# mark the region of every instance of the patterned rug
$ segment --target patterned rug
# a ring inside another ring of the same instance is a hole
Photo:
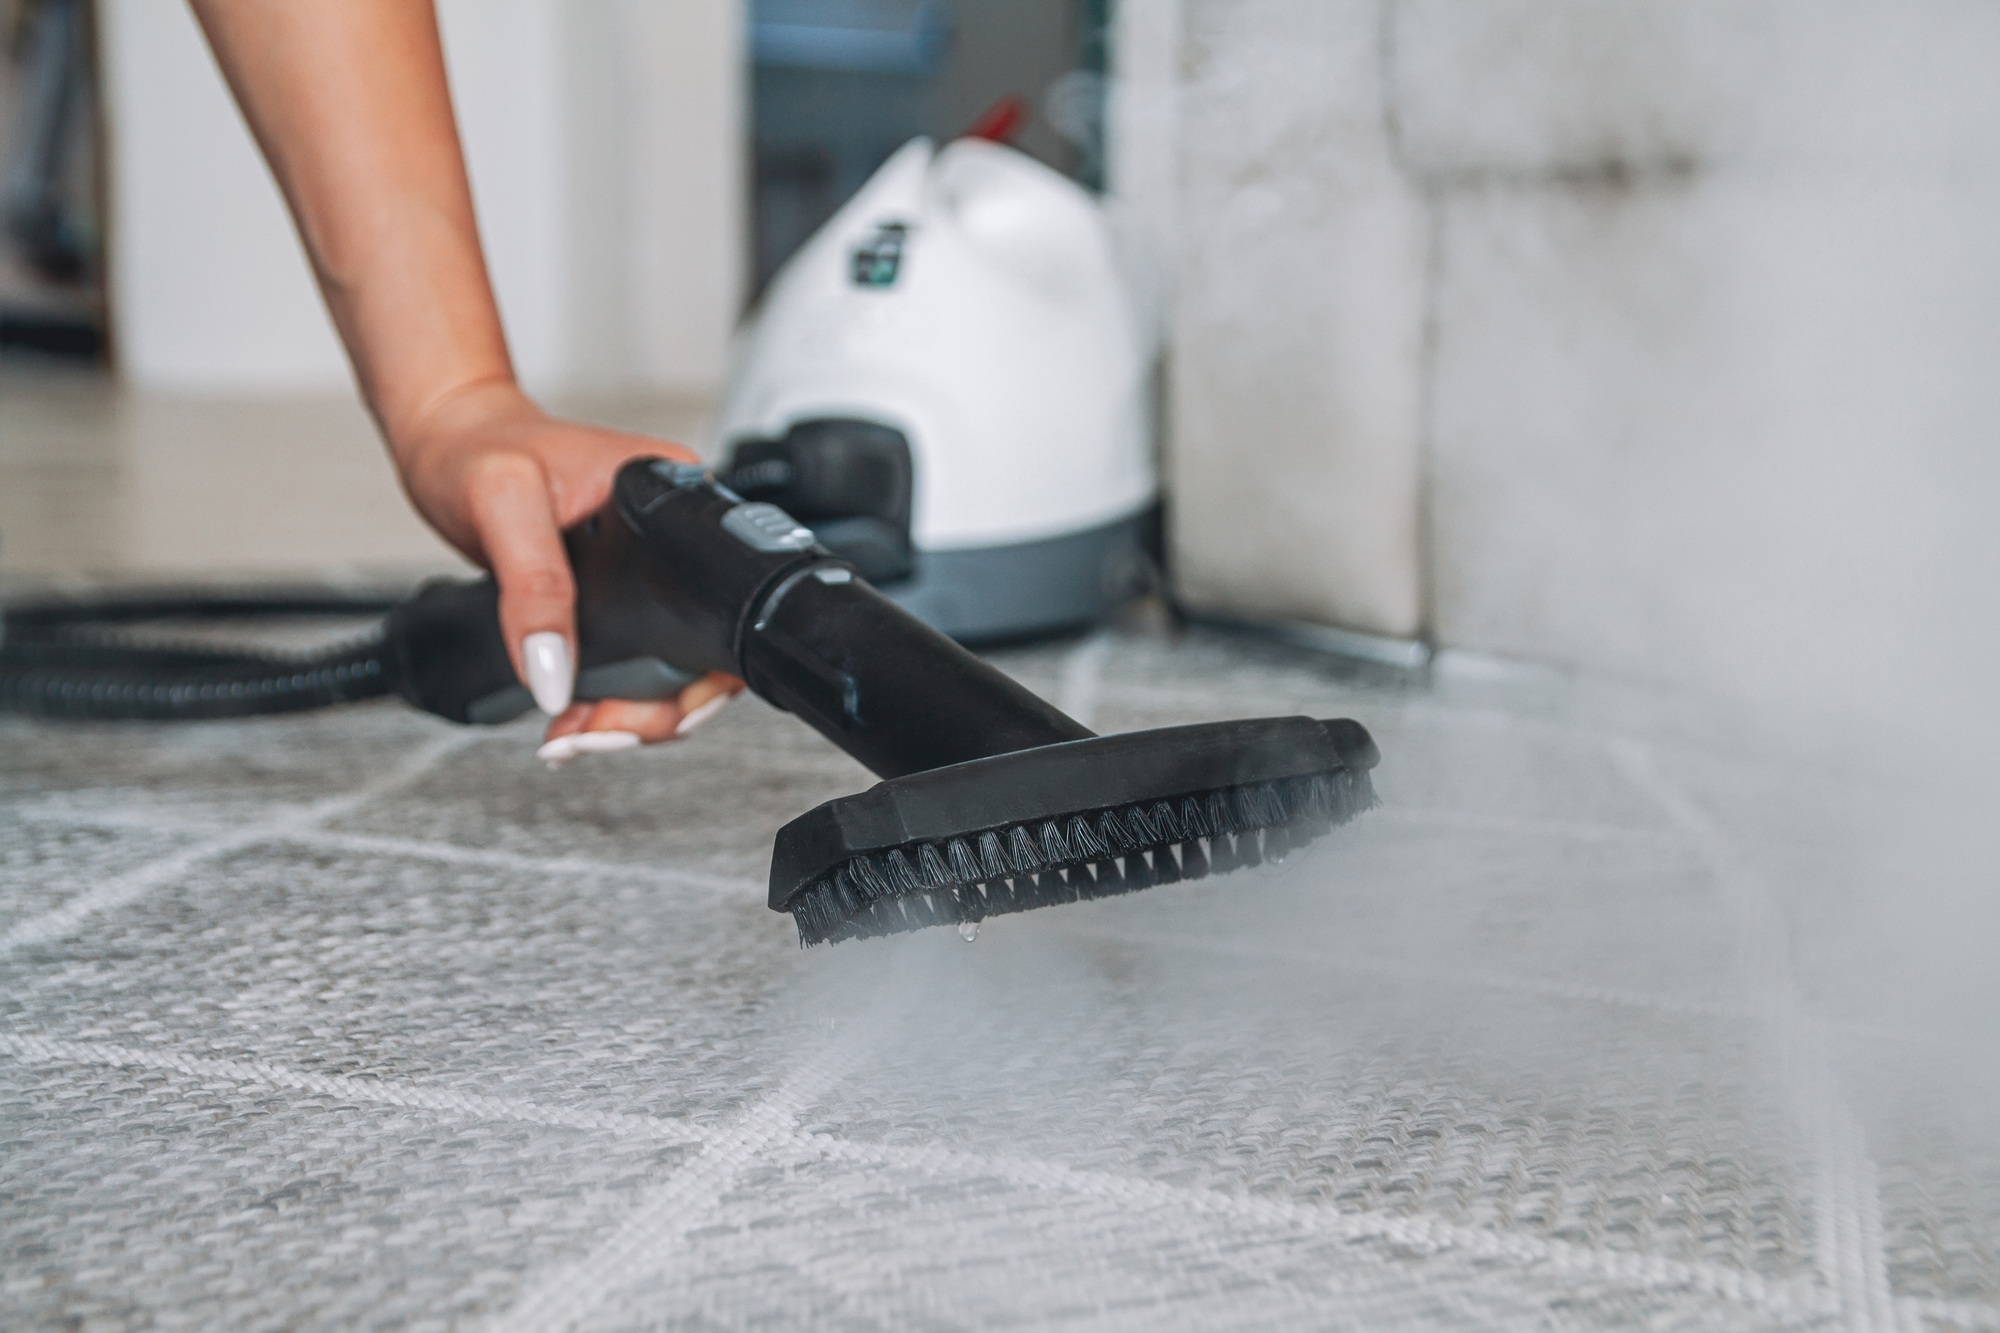
[[[2000,1328],[2000,1119],[1994,1047],[1945,1025],[1889,1022],[1843,987],[1862,872],[1839,774],[1805,774],[1726,743],[1674,709],[1549,681],[1416,684],[1237,639],[1128,632],[995,659],[1102,731],[1270,712],[1360,717],[1381,742],[1380,810],[1281,867],[994,921],[969,945],[949,931],[800,951],[791,923],[762,905],[770,835],[784,819],[870,779],[797,722],[746,699],[684,745],[540,768],[527,727],[461,731],[386,704],[300,718],[189,726],[50,726],[0,719],[0,1316],[5,1328],[1597,1328]]]

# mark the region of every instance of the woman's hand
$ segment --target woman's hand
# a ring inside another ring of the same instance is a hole
[[[684,736],[744,687],[735,678],[711,672],[670,700],[571,703],[576,655],[575,588],[560,532],[605,505],[618,467],[634,457],[661,456],[695,462],[693,453],[674,443],[553,418],[534,405],[508,378],[460,388],[415,416],[390,442],[406,489],[417,510],[457,549],[492,571],[500,587],[500,622],[518,676],[528,685],[538,705],[553,716],[540,755],[554,767],[583,753],[617,749]]]
[[[683,735],[743,687],[733,678],[710,674],[669,701],[571,704],[575,668],[574,587],[559,533],[606,502],[618,466],[634,456],[693,457],[677,445],[550,418],[516,384],[482,255],[431,0],[193,0],[194,9],[294,215],[333,319],[417,510],[455,547],[494,572],[500,587],[500,619],[516,672],[553,719],[541,756],[551,762]]]

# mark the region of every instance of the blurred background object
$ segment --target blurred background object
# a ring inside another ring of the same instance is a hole
[[[100,249],[99,123],[89,7],[84,0],[11,0],[0,9],[0,223],[0,349],[21,349],[84,362],[100,359],[105,348]]]
[[[967,132],[1004,140],[1095,189],[1103,184],[1102,116],[1108,0],[752,0],[750,11],[754,140],[755,288],[760,291],[781,263],[909,139],[924,134],[942,143]]]

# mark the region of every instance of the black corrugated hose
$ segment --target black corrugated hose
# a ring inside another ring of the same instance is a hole
[[[385,613],[395,598],[307,592],[136,594],[97,599],[46,600],[8,608],[0,622],[0,712],[79,719],[198,720],[301,711],[380,696],[391,690],[379,629],[353,641],[314,653],[288,653],[241,647],[162,643],[157,636],[139,639],[120,628],[151,621],[352,618]]]

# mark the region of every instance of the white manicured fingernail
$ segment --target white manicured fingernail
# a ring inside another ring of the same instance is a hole
[[[568,738],[573,744],[578,754],[605,753],[633,748],[641,744],[641,737],[634,732],[619,730],[589,731],[574,734]]]
[[[574,675],[568,642],[562,634],[551,630],[528,635],[522,642],[522,655],[528,679],[528,686],[538,708],[550,716],[561,713],[571,703]]]
[[[536,752],[537,756],[553,770],[584,754],[613,752],[632,748],[641,744],[641,739],[635,732],[616,730],[574,733],[547,741]]]
[[[576,757],[578,751],[575,745],[575,737],[572,735],[555,738],[544,743],[536,752],[537,757],[547,764],[551,770],[555,770]]]
[[[675,733],[676,737],[684,737],[691,733],[719,712],[734,697],[730,695],[719,695],[688,712],[678,724]]]

